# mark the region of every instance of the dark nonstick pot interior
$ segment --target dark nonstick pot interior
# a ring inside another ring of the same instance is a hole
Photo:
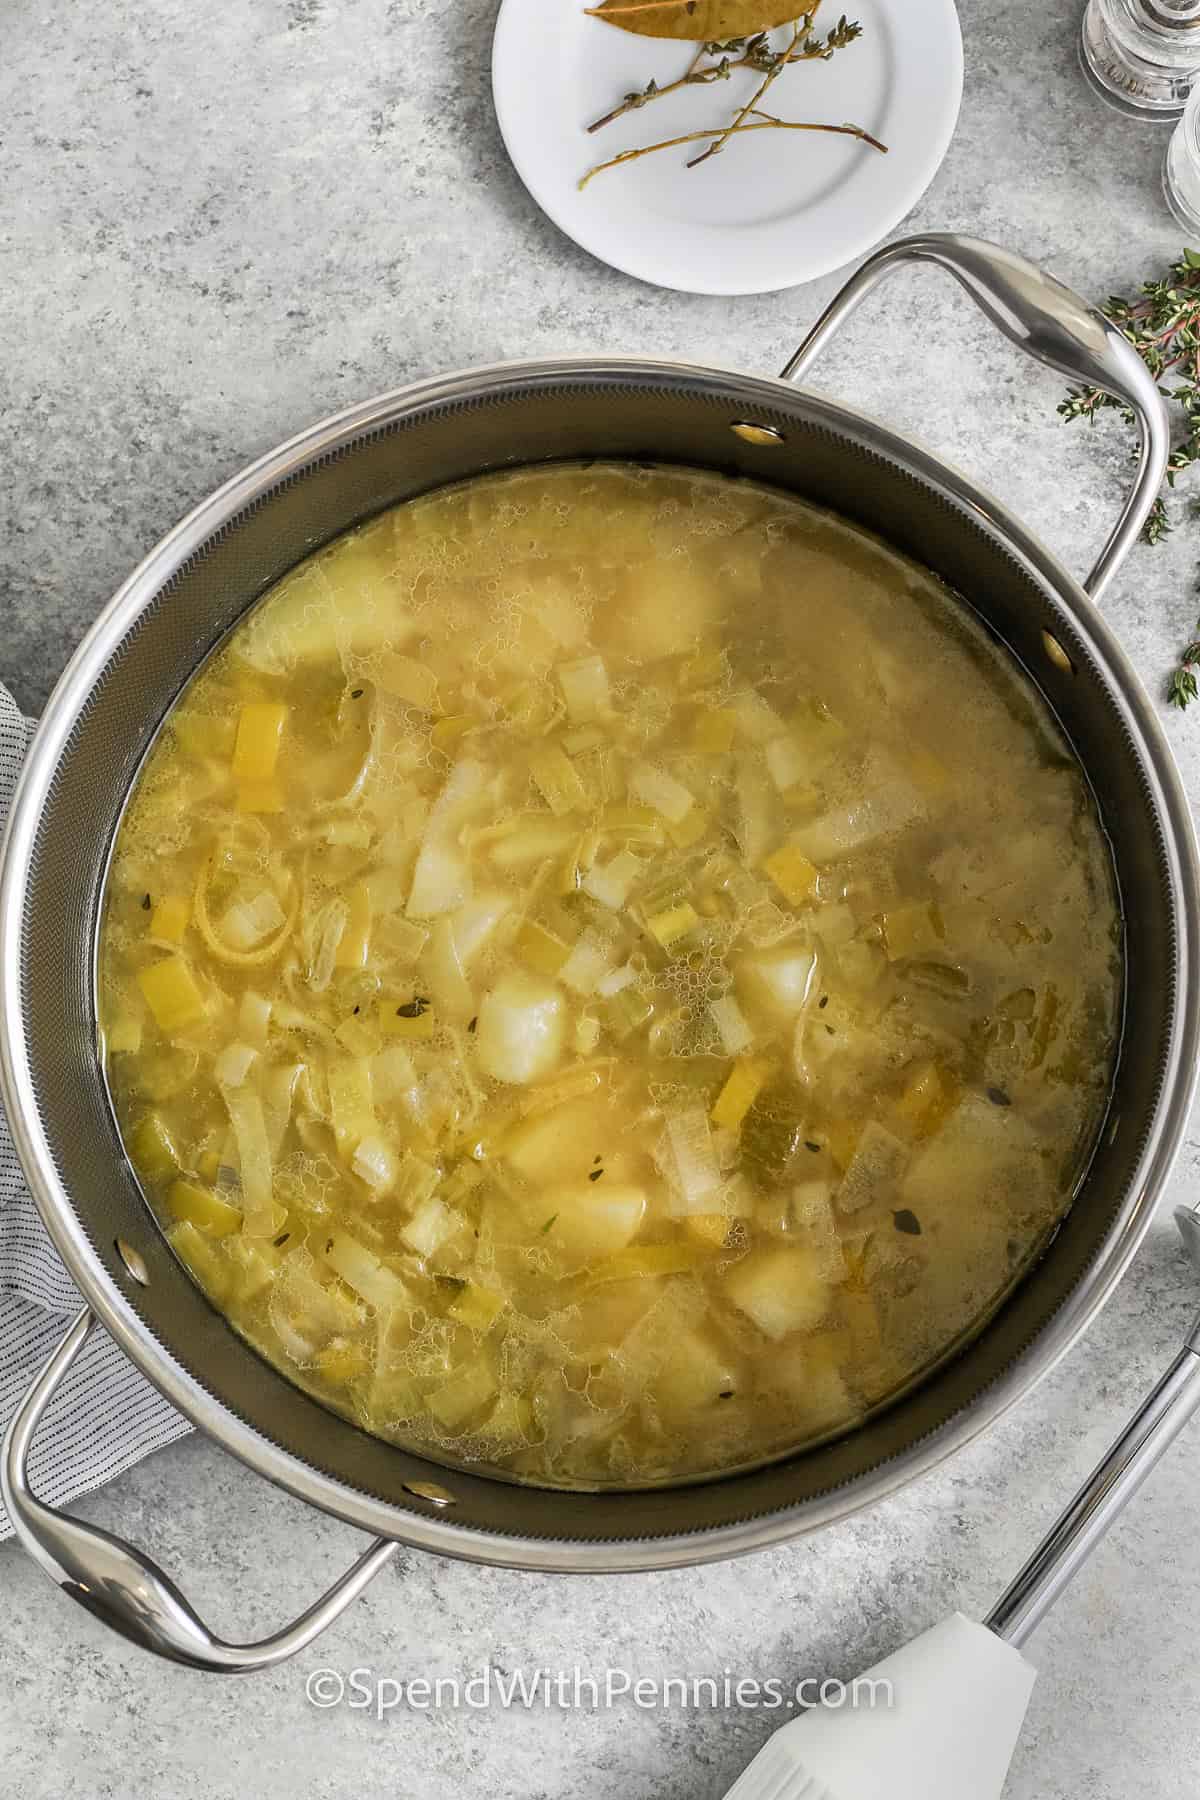
[[[144,608],[108,659],[65,748],[37,831],[23,925],[20,979],[34,1097],[62,1185],[95,1257],[133,1306],[145,1330],[148,1371],[159,1344],[228,1410],[308,1465],[395,1507],[397,1536],[413,1506],[410,1484],[435,1481],[454,1495],[453,1523],[525,1537],[603,1541],[701,1530],[791,1508],[853,1483],[945,1426],[1016,1361],[1075,1292],[1128,1216],[1171,1059],[1178,942],[1169,832],[1115,676],[1101,666],[1078,589],[1036,568],[933,462],[836,409],[779,385],[708,372],[630,364],[492,372],[475,386],[395,406],[395,417],[305,461],[211,535]],[[842,514],[934,570],[980,615],[1038,682],[1090,775],[1112,843],[1126,921],[1127,1018],[1109,1121],[1075,1205],[1042,1259],[973,1342],[907,1395],[840,1440],[747,1473],[665,1489],[590,1495],[529,1488],[432,1463],[367,1436],[304,1395],[242,1343],[198,1291],[161,1239],[122,1153],[95,1056],[93,944],[104,865],[129,784],[160,721],[189,674],[262,591],[317,545],[407,496],[477,472],[517,464],[584,456],[687,463],[770,482]],[[113,1246],[118,1236],[142,1253],[150,1282],[133,1289]],[[730,428],[747,419],[783,435],[751,443]],[[1047,655],[1045,632],[1064,650],[1069,669]]]

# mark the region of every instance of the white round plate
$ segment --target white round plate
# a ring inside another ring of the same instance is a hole
[[[653,77],[660,85],[684,73],[695,46],[633,35],[584,13],[585,0],[502,0],[493,43],[493,92],[499,125],[512,162],[532,196],[560,229],[607,264],[652,284],[694,293],[728,295],[774,291],[814,279],[856,258],[879,241],[912,209],[941,163],[953,133],[962,90],[962,42],[953,0],[823,0],[813,31],[828,32],[842,7],[863,26],[863,36],[829,59],[790,66],[776,81],[763,105],[784,119],[858,124],[888,146],[887,156],[850,137],[766,130],[736,137],[700,168],[685,167],[705,144],[667,149],[598,175],[581,192],[577,183],[589,168],[624,150],[730,120],[762,78],[751,70],[738,70],[726,81],[687,88],[629,113],[591,136],[585,126]]]

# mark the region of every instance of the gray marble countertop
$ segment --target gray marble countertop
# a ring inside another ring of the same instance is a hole
[[[54,8],[10,0],[0,61],[3,527],[0,531],[0,673],[34,711],[96,609],[156,537],[217,482],[304,423],[411,376],[527,353],[639,350],[774,371],[837,283],[751,300],[694,299],[650,289],[601,267],[543,220],[508,167],[491,114],[487,60],[495,0],[258,0],[212,9],[173,0],[112,0]],[[630,1578],[537,1578],[405,1555],[301,1664],[233,1685],[172,1670],[113,1640],[57,1595],[13,1546],[0,1552],[0,1794],[31,1800],[203,1800],[478,1795],[718,1800],[772,1723],[759,1711],[429,1712],[313,1709],[304,1675],[319,1664],[397,1677],[499,1667],[624,1666],[636,1673],[853,1674],[952,1608],[984,1610],[1181,1340],[1197,1295],[1165,1207],[1135,1269],[1086,1340],[1022,1407],[938,1472],[855,1522],[738,1564]],[[1158,187],[1164,135],[1101,110],[1076,71],[1076,5],[962,0],[967,86],[956,141],[908,227],[969,230],[1015,247],[1094,297],[1130,287],[1180,247]],[[1200,1785],[1200,1687],[1192,1624],[1200,1604],[1199,1429],[1178,1446],[1030,1646],[1042,1672],[1007,1794],[1011,1800],[1174,1800]],[[1107,530],[1129,469],[1120,429],[1067,432],[1053,415],[1059,386],[991,334],[943,279],[907,274],[867,307],[819,371],[821,386],[931,443],[999,493],[1080,571]],[[191,1439],[152,1459],[83,1509],[152,1549],[229,1634],[258,1632],[307,1603],[347,1561],[358,1539],[266,1486],[206,1443]],[[1200,540],[1194,525],[1128,564],[1106,606],[1138,668],[1155,692],[1194,619]],[[1190,788],[1200,800],[1200,714],[1167,722]],[[1184,1149],[1171,1200],[1194,1188],[1197,1140]]]

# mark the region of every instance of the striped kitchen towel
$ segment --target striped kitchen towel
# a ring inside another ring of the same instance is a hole
[[[102,1331],[96,1331],[71,1372],[40,1429],[31,1458],[31,1484],[41,1499],[58,1506],[111,1480],[145,1455],[185,1434],[191,1428]],[[48,1357],[83,1301],[49,1241],[23,1179],[3,1112],[0,1108],[0,1433],[41,1365]],[[5,689],[0,685],[0,832],[3,826],[31,729]],[[0,1542],[13,1534],[7,1515],[0,1504]]]

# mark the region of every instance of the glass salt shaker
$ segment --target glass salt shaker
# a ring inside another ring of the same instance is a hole
[[[1192,89],[1183,114],[1171,137],[1163,166],[1163,187],[1167,205],[1177,222],[1189,233],[1200,234],[1200,84]]]
[[[1190,91],[1200,74],[1200,0],[1087,0],[1079,44],[1081,65],[1090,85],[1106,102],[1127,115],[1148,120],[1172,121],[1182,115]]]

